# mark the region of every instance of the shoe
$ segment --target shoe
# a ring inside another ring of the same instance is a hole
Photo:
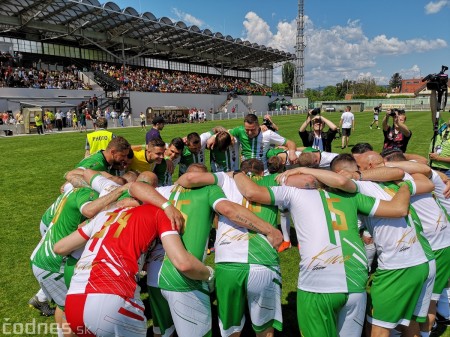
[[[372,129],[372,126],[369,126],[370,129]]]
[[[55,309],[52,309],[47,301],[43,302],[40,302],[37,297],[38,296],[33,296],[28,302],[29,306],[32,307],[33,307],[41,312],[41,315],[46,316],[46,317],[53,316],[55,312]]]
[[[378,130],[380,130],[380,127],[377,127]]]
[[[292,247],[291,242],[287,241],[283,241],[281,245],[279,246],[278,251],[278,252],[282,252],[286,250],[291,248]]]
[[[436,313],[436,317],[435,322],[440,325],[450,326],[450,320],[445,318],[445,317],[442,316],[438,313]]]

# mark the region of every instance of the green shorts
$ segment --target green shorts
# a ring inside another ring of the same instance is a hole
[[[64,269],[64,280],[67,288],[71,287],[70,286],[70,283],[73,276],[78,259],[76,259],[73,257],[69,255],[66,260],[65,262]]]
[[[369,297],[369,309],[367,318],[369,323],[386,328],[391,329],[395,328],[398,324],[409,325],[409,322],[413,317],[415,309],[421,295],[429,274],[429,263],[427,262],[419,265],[402,269],[390,270],[382,270],[378,269],[375,271]]]
[[[432,300],[438,301],[442,292],[447,286],[450,276],[450,247],[445,247],[447,248],[439,249],[432,252],[435,254],[436,264],[436,275],[435,282],[432,295]]]
[[[258,333],[262,332],[272,327],[280,331],[282,330],[281,291],[281,274],[278,266],[268,266],[252,264],[228,263],[217,263],[215,270],[215,277],[219,322],[222,336],[228,336],[234,333],[242,331],[245,321],[245,308],[248,307],[252,324],[253,330]]]
[[[348,293],[313,293],[297,289],[297,312],[298,322],[302,337],[338,337],[338,316],[340,311],[347,302],[349,295]]]
[[[154,334],[159,334],[163,336],[170,336],[175,330],[174,323],[171,315],[169,306],[165,298],[162,296],[160,288],[148,286],[149,300],[153,321],[153,330]]]

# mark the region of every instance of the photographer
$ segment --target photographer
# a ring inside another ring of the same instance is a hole
[[[406,119],[405,111],[396,109],[389,109],[383,119],[382,126],[383,126],[384,142],[383,149],[398,148],[404,153],[405,152],[409,141],[412,135],[412,133],[406,125],[405,123]],[[392,126],[389,126],[389,117],[392,117],[393,121]]]
[[[299,135],[303,143],[303,147],[311,147],[317,149],[321,151],[331,152],[331,144],[335,137],[338,130],[337,126],[332,122],[326,118],[320,115],[320,108],[316,108],[309,111],[306,119],[304,123],[300,126],[299,131]],[[329,129],[325,133],[323,129],[326,124]],[[308,125],[312,126],[312,130],[306,131]]]
[[[264,117],[262,125],[262,131],[265,131],[263,127],[263,126],[268,127],[266,128],[275,132],[278,132],[279,128],[278,127],[272,120],[270,114],[266,114]]]

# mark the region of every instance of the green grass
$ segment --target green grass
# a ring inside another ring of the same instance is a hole
[[[0,228],[0,317],[1,323],[0,332],[1,336],[6,323],[53,322],[52,318],[41,317],[37,311],[28,308],[27,301],[39,288],[32,274],[29,263],[29,257],[40,239],[39,230],[40,219],[45,210],[59,194],[59,188],[63,182],[63,174],[72,168],[84,155],[85,134],[68,132],[59,134],[5,137],[0,138],[1,167],[0,186],[0,212],[2,221]],[[285,329],[279,336],[298,336],[296,316],[295,296],[298,272],[298,250],[294,248],[281,254],[281,265],[283,277],[283,310]],[[413,134],[407,150],[426,156],[432,134],[430,112],[409,112],[407,123]],[[381,130],[370,130],[369,125],[372,120],[372,113],[356,113],[356,131],[350,136],[350,145],[360,142],[370,142],[376,150],[381,150],[383,138]],[[185,135],[191,131],[203,132],[218,124],[228,128],[242,124],[242,119],[219,122],[218,121],[199,124],[166,125],[162,133],[163,139],[167,142],[173,137]],[[294,141],[301,147],[298,131],[300,124],[304,121],[305,115],[273,116],[274,121],[280,128],[280,134]],[[114,133],[125,137],[133,144],[141,144],[145,142],[145,133],[138,128],[114,128]],[[340,113],[327,113],[326,117],[338,124]],[[340,138],[333,142],[333,152],[350,152],[340,149]],[[450,332],[445,332],[442,336],[450,337]],[[39,336],[51,336],[40,333]],[[445,119],[450,117],[446,112]]]

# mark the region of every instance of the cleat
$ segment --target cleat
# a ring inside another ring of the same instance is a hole
[[[282,252],[286,250],[291,248],[292,247],[291,242],[287,241],[283,241],[281,245],[279,246],[278,251],[278,252]]]
[[[370,129],[372,129],[372,126],[369,126]]]
[[[34,308],[40,311],[42,316],[47,316],[45,317],[53,316],[55,312],[55,309],[51,308],[48,302],[47,301],[43,302],[40,302],[37,297],[38,296],[33,296],[28,302],[29,306],[32,308]]]
[[[440,324],[438,325],[450,326],[450,319],[447,319],[439,314],[438,312],[436,315],[435,323]]]

